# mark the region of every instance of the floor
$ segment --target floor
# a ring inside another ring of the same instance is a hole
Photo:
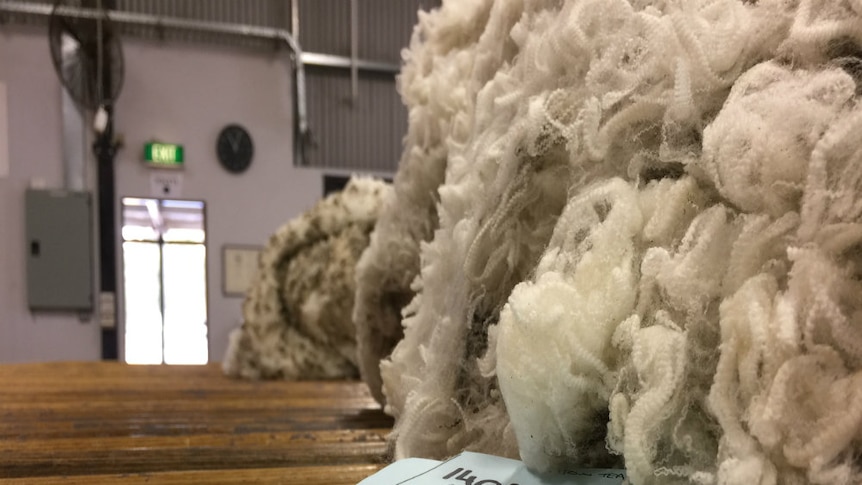
[[[162,484],[233,483],[353,485],[385,466],[385,438],[392,424],[361,382],[250,382],[224,378],[218,366],[129,366],[121,363],[100,363],[0,364],[0,485],[56,483],[61,480],[67,483],[112,484],[158,483]]]

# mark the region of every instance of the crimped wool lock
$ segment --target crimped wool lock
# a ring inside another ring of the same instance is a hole
[[[394,282],[386,289],[399,299],[387,299],[360,285],[356,309],[365,378],[397,422],[392,437],[396,457],[449,457],[465,449],[522,459],[536,470],[569,463],[626,467],[632,483],[774,484],[781,483],[858,483],[862,476],[862,348],[862,108],[856,106],[862,47],[862,6],[838,0],[799,1],[453,0],[420,17],[399,82],[411,119],[396,187],[360,265],[359,280]],[[395,336],[404,335],[392,351],[373,336]],[[414,212],[397,214],[400,203]]]

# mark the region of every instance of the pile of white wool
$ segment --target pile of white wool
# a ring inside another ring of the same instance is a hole
[[[854,0],[703,0],[445,0],[440,8],[420,15],[399,85],[410,114],[410,126],[396,187],[362,260],[356,310],[365,377],[397,421],[392,437],[396,455],[440,458],[468,449],[522,458],[532,467],[625,465],[632,483],[825,484],[862,482],[862,249],[862,108],[857,105],[857,80],[862,78],[862,4]],[[397,311],[404,336],[393,349],[362,340],[381,333],[398,338]],[[374,281],[392,281],[399,298],[382,299]],[[375,312],[389,314],[385,322],[368,323]],[[398,202],[411,210],[398,214]]]

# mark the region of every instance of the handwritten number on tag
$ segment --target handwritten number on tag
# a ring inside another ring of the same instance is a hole
[[[476,478],[475,476],[471,476],[472,470],[465,470],[462,468],[458,468],[442,478],[446,479],[455,478],[455,480],[460,480],[464,482],[464,485],[473,485],[473,483]],[[461,475],[456,476],[459,472],[461,472]]]
[[[458,468],[454,470],[454,471],[443,477],[443,479],[449,479],[453,477],[458,474],[458,473],[463,471],[463,468]]]
[[[478,478],[474,475],[471,475],[473,471],[469,469],[465,470],[459,467],[442,478],[445,480],[452,479],[463,481],[465,485],[503,485],[499,481],[488,479],[480,480],[474,484],[474,481]],[[516,482],[509,485],[518,485]]]

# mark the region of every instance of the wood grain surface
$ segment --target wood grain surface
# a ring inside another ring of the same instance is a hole
[[[362,382],[263,382],[235,380],[223,376],[218,366],[132,366],[116,363],[98,362],[0,365],[0,485],[64,483],[125,484],[150,483],[185,484],[210,483],[315,484],[354,485],[386,464],[386,438],[393,421],[381,411]]]

